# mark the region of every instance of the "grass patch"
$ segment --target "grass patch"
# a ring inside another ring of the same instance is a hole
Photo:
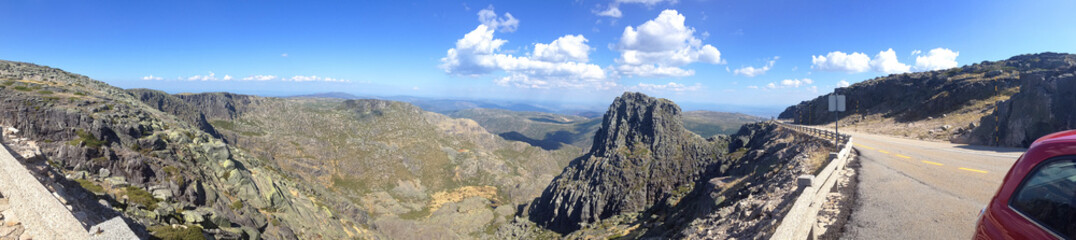
[[[233,210],[238,210],[244,207],[244,203],[240,200],[237,200],[235,201],[228,206]]]
[[[151,226],[147,228],[152,236],[151,239],[174,240],[202,240],[206,239],[202,232],[202,228],[195,225],[186,225],[175,227],[164,225],[160,225],[156,226]]]
[[[10,86],[14,84],[15,82],[16,81],[7,80],[9,81],[4,81],[3,84],[5,86]]]
[[[185,182],[185,178],[184,176],[178,168],[173,166],[167,166],[162,168],[163,171],[167,174],[170,179],[177,183],[181,183]]]
[[[74,95],[81,96],[86,96],[86,94],[80,91],[79,92],[75,92]]]
[[[84,179],[75,179],[76,183],[77,181],[81,187],[91,192],[100,194],[105,192],[104,188],[88,180]]]
[[[76,132],[78,138],[69,142],[72,145],[76,146],[83,142],[87,147],[98,148],[106,144],[107,141],[97,139],[92,133],[85,132],[81,129],[77,129]]]
[[[129,201],[144,206],[149,210],[152,211],[156,209],[158,201],[151,193],[138,187],[130,186],[125,188],[127,197]]]
[[[31,91],[31,88],[24,86],[16,86],[12,89],[16,90],[21,91]]]
[[[105,157],[97,157],[90,160],[95,164],[102,166],[107,165],[109,161],[109,159]]]
[[[46,90],[45,90],[38,91],[39,94],[48,95],[50,95],[54,93],[51,91]]]

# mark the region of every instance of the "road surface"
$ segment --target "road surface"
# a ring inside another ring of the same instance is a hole
[[[858,188],[858,199],[842,239],[971,239],[978,213],[985,206],[996,191],[1008,170],[1025,149],[985,147],[922,141],[851,132],[861,165]]]

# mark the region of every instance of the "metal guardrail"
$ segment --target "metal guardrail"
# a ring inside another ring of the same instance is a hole
[[[848,134],[840,134],[840,141],[835,143],[839,151],[835,153],[831,152],[829,163],[816,175],[801,175],[797,180],[798,186],[802,191],[770,239],[816,239],[820,233],[816,229],[817,216],[827,196],[835,184],[838,177],[835,173],[844,168],[848,161],[852,146],[853,139]],[[779,126],[829,141],[836,139],[837,133],[827,130],[784,123],[780,123]]]

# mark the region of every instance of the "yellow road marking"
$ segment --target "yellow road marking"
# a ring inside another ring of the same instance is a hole
[[[920,161],[924,163],[940,166],[943,166],[943,164],[935,162],[923,160],[924,161]]]
[[[853,144],[856,146],[871,150],[875,150],[875,148],[870,147],[859,144]]]
[[[907,159],[911,159],[911,157],[899,154],[897,154],[894,156]]]
[[[890,152],[883,150],[877,150],[880,152],[885,154],[889,154]]]
[[[974,169],[966,168],[960,167],[962,168],[958,168],[958,169],[968,171],[982,173],[989,173],[986,171]]]

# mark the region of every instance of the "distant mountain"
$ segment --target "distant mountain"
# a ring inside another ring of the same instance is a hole
[[[703,137],[710,137],[719,134],[730,135],[735,133],[745,124],[769,120],[770,119],[739,113],[718,112],[710,111],[688,111],[683,114],[684,127],[693,132]]]
[[[313,94],[292,96],[291,98],[327,98],[350,99],[378,99],[405,102],[410,103],[421,108],[426,111],[447,114],[463,110],[479,108],[498,109],[527,112],[546,112],[551,113],[556,111],[551,109],[532,104],[507,101],[475,100],[439,99],[405,96],[371,97],[354,95],[340,92],[314,93]]]
[[[951,69],[890,75],[860,82],[836,91],[847,96],[848,112],[842,113],[840,123],[848,127],[864,131],[924,139],[946,140],[955,142],[1020,147],[1048,133],[1076,127],[1076,121],[1066,112],[1076,106],[1071,97],[1071,77],[1076,70],[1076,54],[1041,53],[1017,56],[1001,61],[988,61]],[[827,111],[828,94],[787,108],[779,117],[803,124],[833,124],[835,114]],[[1001,122],[1001,127],[995,128],[995,115]]]

